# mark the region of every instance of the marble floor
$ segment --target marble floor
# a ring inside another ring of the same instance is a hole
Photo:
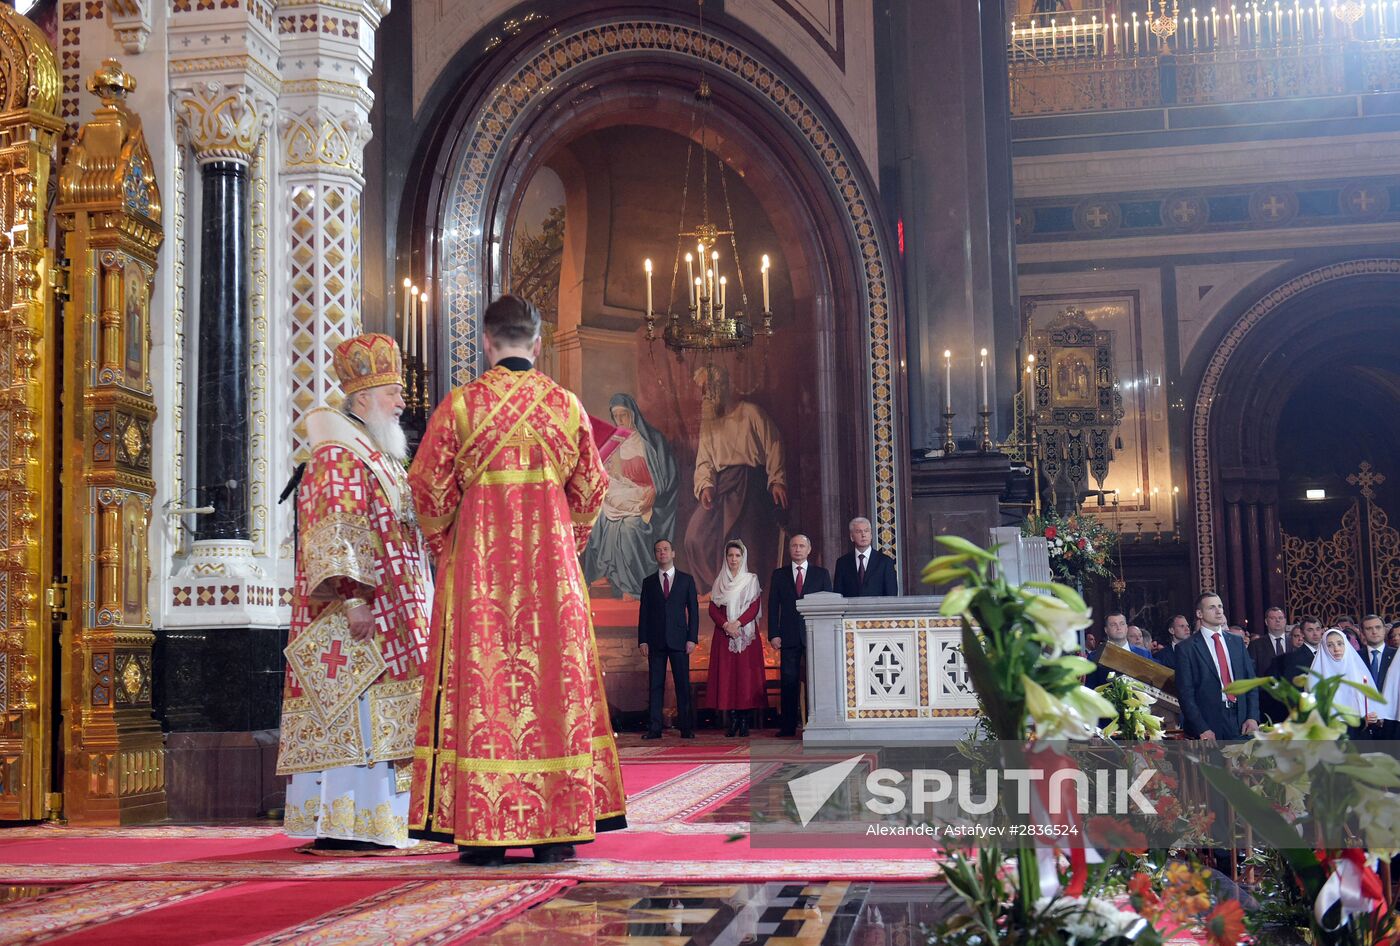
[[[845,882],[802,884],[777,882],[760,884],[684,885],[586,883],[573,887],[507,923],[504,927],[473,941],[494,946],[610,946],[616,944],[655,946],[727,946],[731,944],[765,944],[769,946],[883,946],[925,943],[921,928],[939,923],[952,910],[954,897],[947,885]]]

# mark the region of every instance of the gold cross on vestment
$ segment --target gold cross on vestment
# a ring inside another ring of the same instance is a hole
[[[1385,475],[1373,470],[1369,461],[1362,461],[1359,467],[1359,472],[1348,475],[1347,482],[1352,485],[1361,487],[1361,495],[1369,500],[1374,498],[1375,492],[1372,487],[1382,484],[1386,479]]]

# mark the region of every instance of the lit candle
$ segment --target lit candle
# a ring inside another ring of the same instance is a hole
[[[1179,513],[1178,509],[1179,487],[1174,486],[1172,492],[1172,513],[1174,526],[1179,527]]]
[[[951,408],[951,351],[945,349],[944,353],[945,365],[944,412],[946,415],[952,413]]]
[[[417,334],[414,324],[419,294],[419,288],[411,285],[411,298],[406,316],[406,321],[409,325],[408,331],[409,337],[408,350],[405,354],[409,356],[416,354]]]
[[[699,301],[701,294],[701,277],[695,277],[693,281],[694,305],[697,318],[699,318],[702,314]]]
[[[768,255],[762,257],[761,275],[762,279],[763,303],[764,314],[771,313],[770,298],[770,290],[769,277],[770,261]]]
[[[403,282],[403,301],[401,309],[402,326],[401,331],[401,346],[406,355],[410,339],[410,321],[411,317],[409,305],[411,281],[410,277],[404,277]]]
[[[720,272],[718,251],[712,251],[711,258],[712,263],[711,290],[711,294],[714,298],[713,302],[718,302],[719,288],[717,280]]]
[[[694,277],[693,270],[693,258],[691,253],[686,253],[685,258],[687,266],[687,282],[688,290],[691,294],[690,304],[693,308],[696,302],[693,292]]]
[[[713,319],[717,298],[717,294],[715,281],[714,270],[712,268],[707,269],[706,282],[706,290],[708,302],[709,315]]]
[[[426,367],[429,349],[428,342],[429,335],[428,324],[428,310],[427,293],[425,290],[420,296],[420,312],[421,346],[418,353],[422,362]]]
[[[644,260],[644,267],[646,275],[646,315],[648,319],[652,319],[653,301],[652,274],[652,261],[648,258]]]
[[[719,296],[720,300],[719,305],[721,319],[725,316],[727,301],[727,277],[721,276],[719,280]]]
[[[988,411],[989,399],[988,371],[987,356],[989,351],[985,348],[980,349],[981,366],[982,388],[982,398],[981,403],[983,412]]]

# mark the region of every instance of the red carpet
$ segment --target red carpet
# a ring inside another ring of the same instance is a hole
[[[364,893],[345,884],[391,885],[430,880],[588,880],[674,882],[756,882],[768,880],[925,880],[937,872],[931,850],[866,847],[858,837],[847,847],[813,849],[753,847],[748,834],[748,762],[723,762],[704,764],[664,762],[625,763],[623,769],[628,795],[629,830],[601,835],[594,843],[579,846],[578,859],[558,865],[534,865],[525,849],[515,851],[504,868],[474,868],[458,863],[453,855],[364,858],[320,858],[295,852],[303,842],[285,837],[275,828],[162,826],[120,829],[88,829],[51,826],[0,831],[0,883],[39,884],[127,881],[239,884],[252,881],[274,882],[289,890],[308,884]],[[211,904],[227,898],[236,912],[237,890],[210,899]],[[304,897],[287,896],[299,910]]]

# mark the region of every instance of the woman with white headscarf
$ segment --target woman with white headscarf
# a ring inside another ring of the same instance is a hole
[[[1323,679],[1340,676],[1348,681],[1373,687],[1374,683],[1365,662],[1340,629],[1331,627],[1324,634],[1322,644],[1315,655],[1310,671],[1310,678]],[[1348,734],[1352,739],[1365,738],[1369,727],[1380,722],[1381,705],[1354,687],[1343,684],[1339,686],[1334,698],[1334,706],[1346,706],[1354,710],[1361,719],[1361,725],[1348,728]]]
[[[761,589],[757,576],[748,570],[747,549],[741,541],[731,540],[725,545],[725,565],[721,568],[712,588],[709,614],[715,625],[711,641],[706,701],[710,708],[729,712],[727,736],[749,736],[750,710],[761,709],[766,705],[763,647],[757,636],[757,623],[760,612]]]

